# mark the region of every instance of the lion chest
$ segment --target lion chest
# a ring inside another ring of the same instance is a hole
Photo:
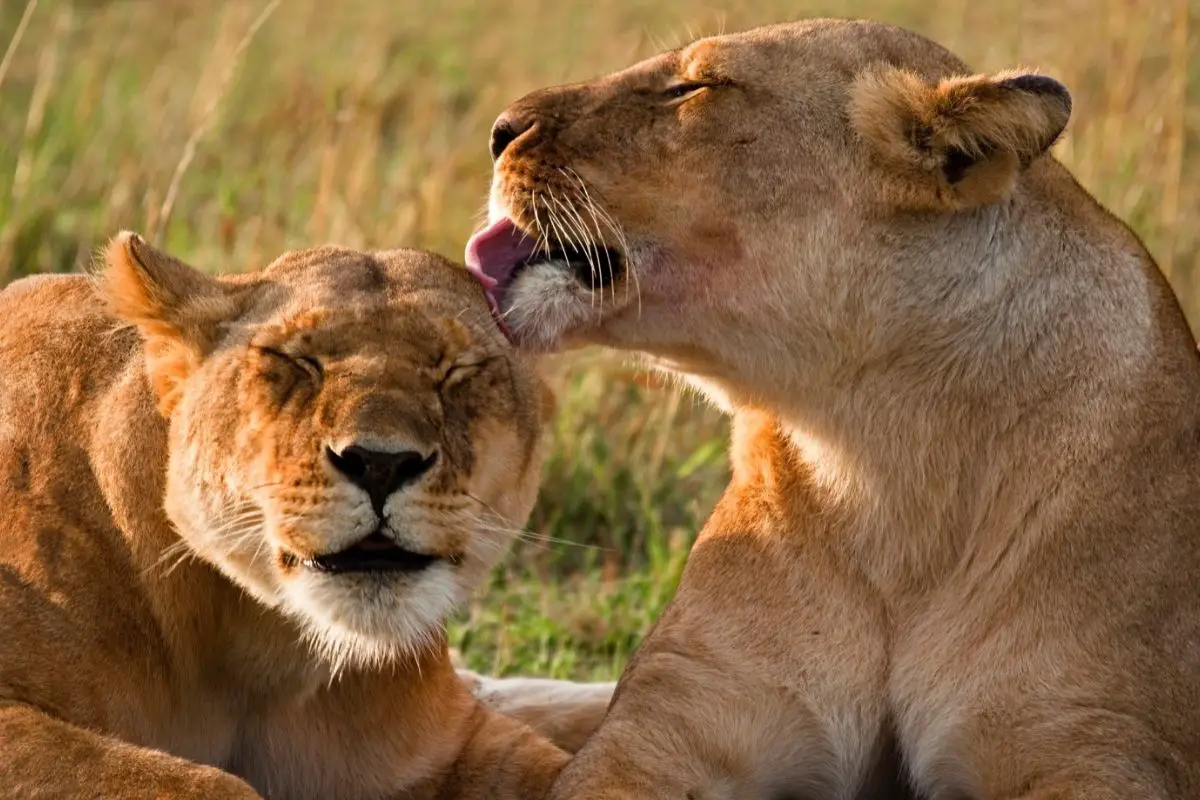
[[[996,626],[991,603],[965,604],[956,592],[945,593],[899,629],[893,643],[892,662],[887,688],[890,711],[901,756],[921,796],[933,799],[987,796],[987,776],[982,768],[989,726],[1004,723],[996,715],[1010,701],[1014,686],[1010,660],[1022,647],[1005,633],[1005,626]]]

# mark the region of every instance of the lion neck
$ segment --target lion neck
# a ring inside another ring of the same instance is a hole
[[[936,582],[966,555],[981,530],[1011,528],[1042,501],[1052,481],[1070,471],[1100,463],[1116,444],[1110,431],[1128,414],[1145,371],[1154,334],[1145,272],[1125,250],[1096,248],[1081,225],[1027,233],[1020,222],[1037,210],[1015,202],[986,213],[962,216],[909,232],[902,257],[886,261],[848,247],[833,269],[862,282],[887,269],[887,280],[873,282],[874,297],[845,291],[855,304],[805,302],[805,315],[780,308],[768,331],[770,360],[724,353],[691,380],[734,414],[748,444],[732,448],[735,485],[767,487],[764,474],[803,473],[802,482],[771,480],[777,502],[785,502],[777,487],[803,492],[837,521],[848,546],[880,584],[902,589]],[[781,436],[793,455],[764,461],[761,452],[779,452]],[[778,434],[759,424],[763,407],[778,421]],[[781,264],[780,273],[803,274],[804,264]],[[987,242],[980,254],[955,243]],[[1074,249],[1080,255],[1070,260],[1054,254]],[[798,288],[784,297],[809,297]],[[747,337],[727,337],[744,345]]]

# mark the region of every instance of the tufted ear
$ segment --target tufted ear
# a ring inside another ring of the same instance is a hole
[[[1035,74],[1012,72],[945,79],[932,84],[909,71],[889,66],[866,71],[856,79],[851,92],[850,115],[854,128],[880,158],[907,181],[910,204],[956,209],[996,202],[1011,193],[1019,173],[1053,144],[1067,125],[1072,107],[1068,90],[1055,79]]]
[[[216,344],[219,326],[240,313],[244,287],[231,286],[198,271],[151,246],[137,234],[122,231],[109,242],[105,251],[105,267],[99,282],[99,290],[114,316],[137,327],[145,343],[147,371],[162,413],[167,416],[175,404],[181,385]]]

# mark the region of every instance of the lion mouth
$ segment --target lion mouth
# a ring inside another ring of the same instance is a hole
[[[525,232],[510,219],[502,218],[472,236],[466,245],[465,261],[468,269],[483,286],[497,322],[508,336],[509,331],[503,320],[507,295],[520,273],[529,266],[542,263],[550,263],[570,272],[579,282],[593,290],[606,288],[622,276],[625,266],[621,253],[615,248],[600,245],[581,247],[576,244],[552,240],[548,248],[538,247],[538,237]]]
[[[380,531],[376,531],[348,548],[338,552],[319,555],[301,561],[303,566],[314,571],[333,574],[398,572],[411,573],[423,571],[442,559],[439,555],[420,553],[405,549]]]

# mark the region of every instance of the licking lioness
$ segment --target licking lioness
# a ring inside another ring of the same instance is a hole
[[[112,241],[97,287],[83,275],[21,280],[0,293],[0,781],[4,797],[101,798],[529,798],[544,794],[568,755],[524,725],[487,710],[472,697],[450,664],[443,631],[445,617],[497,562],[529,511],[539,482],[541,395],[531,364],[512,353],[491,319],[483,294],[464,269],[429,254],[403,250],[369,253],[327,247],[288,254],[261,272],[220,277],[204,276],[125,233]],[[571,725],[575,696],[567,696],[546,726],[569,743],[583,738]],[[586,708],[575,724],[594,725]]]
[[[538,91],[512,105],[494,124],[490,224],[468,244],[467,256],[516,342],[534,351],[594,343],[640,352],[688,379],[734,413],[733,480],[692,552],[678,595],[626,670],[604,723],[555,783],[555,798],[837,798],[894,796],[1044,800],[1200,797],[1200,359],[1176,298],[1137,238],[1091,198],[1046,151],[1065,128],[1072,107],[1067,89],[1051,78],[1023,72],[975,75],[954,55],[913,33],[869,22],[826,19],[701,40],[593,82]]]

